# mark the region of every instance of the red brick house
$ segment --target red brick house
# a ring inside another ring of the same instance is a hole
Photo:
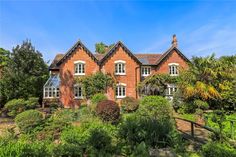
[[[106,94],[109,99],[114,100],[119,100],[127,96],[138,98],[139,94],[136,88],[139,82],[149,75],[156,73],[168,73],[171,75],[175,76],[179,73],[178,68],[187,68],[189,60],[183,55],[177,47],[177,40],[174,34],[171,47],[167,51],[162,54],[134,54],[120,41],[115,44],[105,55],[92,53],[80,40],[65,54],[57,54],[49,68],[51,76],[44,86],[44,100],[52,99],[60,101],[64,107],[70,107],[79,106],[83,99],[82,86],[75,83],[75,78],[93,74],[99,71],[106,73],[113,74],[117,81],[116,89],[109,88]],[[169,86],[168,90],[169,96],[176,89],[174,86]]]

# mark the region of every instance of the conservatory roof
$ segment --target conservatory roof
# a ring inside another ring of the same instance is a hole
[[[50,77],[47,82],[46,82],[44,86],[47,87],[59,87],[60,83],[60,79],[58,75],[54,75],[50,76]]]

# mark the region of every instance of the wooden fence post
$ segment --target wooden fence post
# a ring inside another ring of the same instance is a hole
[[[194,123],[191,122],[191,136],[194,137]]]

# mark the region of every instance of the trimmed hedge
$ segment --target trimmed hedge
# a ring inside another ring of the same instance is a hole
[[[120,115],[120,109],[117,103],[113,101],[109,100],[105,100],[100,102],[99,102],[96,108],[96,114],[104,121],[108,121],[115,122],[119,119]]]

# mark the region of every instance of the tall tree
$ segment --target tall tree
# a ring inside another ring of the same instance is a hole
[[[222,57],[218,59],[213,55],[206,57],[192,57],[192,64],[189,65],[189,69],[181,73],[180,78],[179,86],[182,91],[185,101],[191,101],[195,99],[199,99],[208,102],[212,107],[216,107],[220,108],[222,107],[227,108],[227,106],[230,108],[235,108],[236,98],[235,100],[236,94],[235,90],[236,84],[236,76],[235,78],[236,70],[236,56],[226,57]]]
[[[100,54],[104,54],[110,50],[114,45],[114,44],[109,45],[109,46],[105,44],[102,42],[98,43],[95,44],[96,52]]]
[[[0,69],[1,69],[5,66],[6,66],[10,59],[9,57],[10,53],[10,52],[2,48],[0,48]]]
[[[33,47],[30,41],[26,40],[28,41],[23,41],[23,45],[17,45],[14,49],[13,47],[13,51],[10,55],[10,62],[4,69],[3,75],[1,80],[0,81],[0,104],[2,105],[8,101],[14,98],[19,98],[38,97],[42,97],[43,87],[43,85],[46,80],[48,76],[48,68],[42,57],[42,54]]]

